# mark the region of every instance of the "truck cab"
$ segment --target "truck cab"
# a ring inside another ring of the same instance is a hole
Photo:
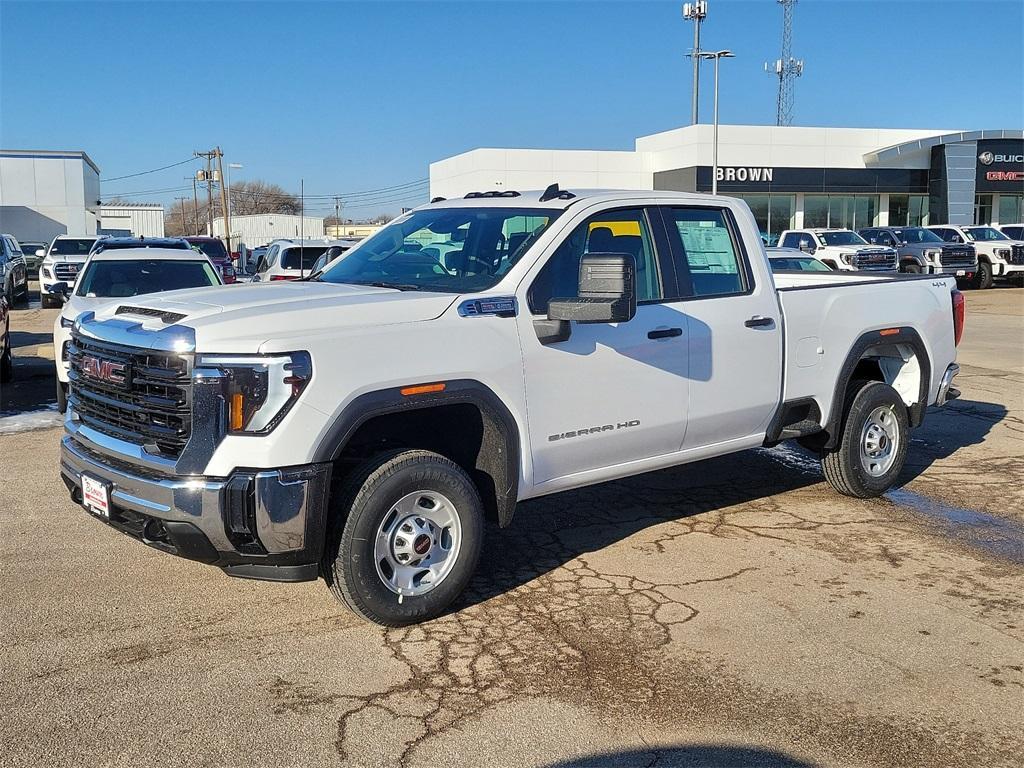
[[[844,271],[893,272],[898,270],[898,257],[894,248],[871,245],[854,231],[845,229],[832,229],[811,228],[799,230],[787,230],[780,235],[779,247],[799,249],[813,256],[826,264],[834,270]]]

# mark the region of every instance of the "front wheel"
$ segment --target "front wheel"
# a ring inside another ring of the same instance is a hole
[[[903,272],[909,274],[921,274],[922,270],[921,266],[915,263],[909,263],[903,266]]]
[[[8,331],[3,354],[0,357],[0,383],[10,383],[13,379],[14,375],[13,356],[10,337]]]
[[[423,450],[410,450],[376,456],[352,472],[332,506],[333,529],[329,534],[323,565],[324,576],[336,597],[354,612],[367,620],[385,626],[401,626],[428,620],[441,615],[464,590],[477,567],[483,538],[483,506],[476,488],[465,470],[441,455]]]
[[[822,466],[826,478],[835,490],[845,495],[860,498],[876,497],[893,487],[904,465],[909,442],[909,422],[906,407],[899,395],[890,385],[871,380],[847,396],[845,417],[840,439],[834,449],[825,452],[822,458]]]
[[[67,391],[68,385],[58,380],[56,384],[56,399],[58,412],[62,414],[66,413],[67,407]]]
[[[975,286],[979,289],[988,289],[992,288],[994,282],[992,265],[985,261],[980,261],[977,273],[975,277]]]

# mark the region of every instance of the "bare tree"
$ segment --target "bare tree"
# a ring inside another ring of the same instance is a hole
[[[277,185],[257,180],[232,183],[230,192],[232,216],[271,213],[300,214],[301,204],[298,196],[289,193]],[[168,236],[206,234],[208,205],[203,194],[199,200],[197,217],[193,200],[189,199],[185,202],[176,201],[165,214],[165,231]],[[214,196],[213,218],[223,217],[223,210],[218,196]],[[184,218],[187,231],[182,232],[182,205],[184,205]]]

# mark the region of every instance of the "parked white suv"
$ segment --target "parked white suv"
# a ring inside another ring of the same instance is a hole
[[[60,305],[62,301],[60,295],[50,292],[54,283],[63,282],[70,288],[74,286],[79,272],[84,265],[93,246],[99,238],[95,236],[60,235],[53,240],[45,253],[40,254],[43,258],[39,272],[40,294],[42,307],[47,308]]]
[[[927,228],[936,233],[942,240],[952,243],[967,243],[973,245],[977,254],[979,264],[974,286],[984,289],[992,287],[995,277],[1006,277],[1017,282],[1024,282],[1024,242],[1013,240],[992,226],[960,226],[948,225],[932,225]]]
[[[74,288],[62,291],[65,301],[61,313],[54,322],[53,343],[57,374],[57,399],[60,412],[65,412],[69,375],[69,363],[71,332],[76,318],[82,313],[112,302],[117,305],[116,314],[131,318],[139,308],[133,306],[134,297],[152,293],[222,285],[220,273],[208,257],[191,249],[141,247],[129,249],[109,249],[93,254],[86,263]],[[79,404],[83,412],[88,412],[88,402]]]
[[[807,228],[799,230],[786,230],[780,236],[779,247],[799,249],[813,256],[835,270],[849,271],[898,272],[898,255],[894,249],[869,244],[865,239],[852,230],[840,229]]]
[[[59,469],[73,498],[103,521],[158,549],[222,567],[230,575],[282,581],[312,580],[322,572],[335,595],[359,615],[389,627],[426,620],[445,611],[468,584],[480,556],[485,516],[509,526],[517,501],[796,438],[823,457],[826,478],[839,492],[858,497],[878,496],[895,484],[927,407],[954,398],[955,350],[963,325],[963,302],[952,275],[908,276],[825,272],[771,273],[755,220],[745,203],[734,198],[656,191],[574,194],[553,186],[542,193],[493,193],[431,203],[399,217],[309,281],[255,284],[134,298],[130,313],[110,304],[79,317],[72,331],[71,386]],[[455,234],[463,253],[445,264],[420,246],[423,240]]]
[[[257,263],[253,278],[254,282],[293,280],[309,276],[318,258],[327,251],[329,244],[324,240],[276,240],[269,244],[267,250]]]

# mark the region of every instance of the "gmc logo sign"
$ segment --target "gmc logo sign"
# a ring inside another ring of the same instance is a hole
[[[1024,181],[1024,172],[989,171],[985,174],[988,181],[1009,181],[1011,182]]]
[[[100,359],[93,356],[85,355],[81,361],[81,369],[83,374],[91,378],[121,386],[127,384],[127,365],[113,361]]]

